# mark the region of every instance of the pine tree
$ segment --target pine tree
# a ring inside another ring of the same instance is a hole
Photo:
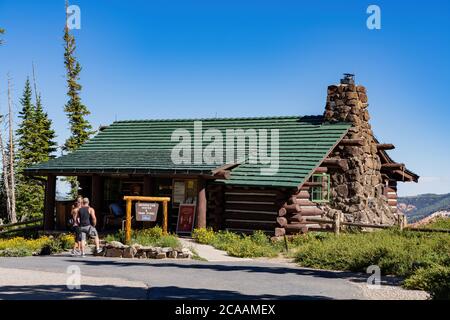
[[[46,161],[50,159],[55,157],[54,153],[57,151],[57,143],[55,142],[56,136],[55,132],[52,128],[52,122],[49,118],[47,113],[43,109],[40,94],[36,94],[36,107],[34,117],[35,121],[37,125],[37,129],[38,135],[36,143],[38,154],[37,158],[35,159],[36,163]]]
[[[17,200],[16,206],[18,215],[21,219],[39,217],[43,211],[45,188],[43,182],[45,178],[38,180],[29,178],[22,173],[25,168],[37,163],[49,160],[53,155],[56,150],[55,133],[51,127],[52,123],[43,109],[40,95],[36,93],[35,100],[35,104],[32,103],[32,91],[29,79],[27,79],[25,85],[23,95],[20,101],[22,108],[19,114],[20,122],[16,132],[18,140],[17,167],[17,179],[18,181],[16,190]],[[34,81],[34,88],[36,92],[36,81]]]
[[[1,28],[0,29],[0,35],[5,33],[5,30]],[[3,42],[1,38],[0,40],[0,44],[1,46]]]
[[[61,149],[64,151],[71,152],[79,148],[83,143],[87,141],[94,132],[91,125],[86,118],[90,113],[86,106],[81,102],[80,93],[82,87],[79,83],[79,75],[82,69],[74,54],[76,47],[75,38],[69,31],[67,24],[67,15],[64,31],[64,62],[66,69],[66,77],[68,90],[67,93],[69,99],[65,106],[64,110],[68,116],[71,135],[65,142]],[[71,184],[71,195],[75,197],[78,191],[78,185],[76,177],[68,177],[64,179]],[[67,14],[68,1],[66,0],[66,12]]]
[[[86,118],[90,113],[86,106],[81,102],[80,93],[82,87],[79,83],[79,75],[82,69],[74,54],[76,47],[74,36],[70,34],[69,30],[66,23],[64,34],[65,49],[64,58],[67,75],[66,76],[68,89],[67,94],[69,99],[65,106],[65,111],[67,114],[69,120],[71,135],[66,141],[63,147],[64,151],[72,152],[80,147],[83,143],[87,141],[94,132],[92,131],[92,127]]]
[[[18,161],[18,167],[21,170],[35,163],[36,154],[34,153],[35,145],[37,138],[37,134],[35,118],[35,108],[32,103],[32,91],[29,78],[27,78],[24,89],[22,98],[20,100],[22,107],[21,111],[19,113],[20,123],[16,132],[18,139],[18,152],[17,156],[20,161]]]

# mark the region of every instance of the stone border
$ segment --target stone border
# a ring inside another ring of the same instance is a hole
[[[144,258],[157,259],[171,258],[174,259],[192,259],[193,253],[189,249],[185,248],[180,249],[176,248],[167,247],[163,247],[143,246],[138,244],[134,244],[130,246],[125,245],[120,242],[116,241],[111,241],[104,246],[103,251],[99,254],[94,254],[97,256],[111,257],[124,258],[131,258],[146,259]]]

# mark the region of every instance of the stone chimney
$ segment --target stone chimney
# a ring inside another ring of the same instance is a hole
[[[344,139],[351,139],[359,141],[362,145],[338,145],[330,155],[331,158],[348,160],[349,170],[345,171],[331,168],[329,171],[331,179],[331,201],[326,211],[331,217],[337,209],[342,212],[346,220],[370,223],[394,224],[396,220],[396,215],[390,207],[384,193],[384,187],[382,182],[380,158],[377,154],[377,146],[369,122],[368,101],[365,86],[355,85],[353,74],[345,74],[339,85],[329,85],[324,116],[326,122],[350,122],[352,126]]]

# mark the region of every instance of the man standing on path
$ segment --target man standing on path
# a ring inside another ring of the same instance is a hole
[[[99,244],[99,238],[98,233],[95,227],[97,221],[94,209],[89,206],[89,198],[83,198],[82,205],[77,211],[77,216],[79,223],[79,230],[77,240],[80,241],[81,253],[82,256],[85,256],[86,235],[87,235],[95,240],[96,252],[100,254],[101,250]]]

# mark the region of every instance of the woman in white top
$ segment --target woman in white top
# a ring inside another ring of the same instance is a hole
[[[83,197],[82,196],[78,196],[75,203],[72,205],[71,216],[72,216],[71,223],[72,224],[71,228],[75,235],[75,242],[72,251],[72,255],[75,255],[80,254],[80,245],[79,241],[77,241],[78,236],[79,220],[77,217],[77,213],[78,209],[82,206],[82,201]]]

